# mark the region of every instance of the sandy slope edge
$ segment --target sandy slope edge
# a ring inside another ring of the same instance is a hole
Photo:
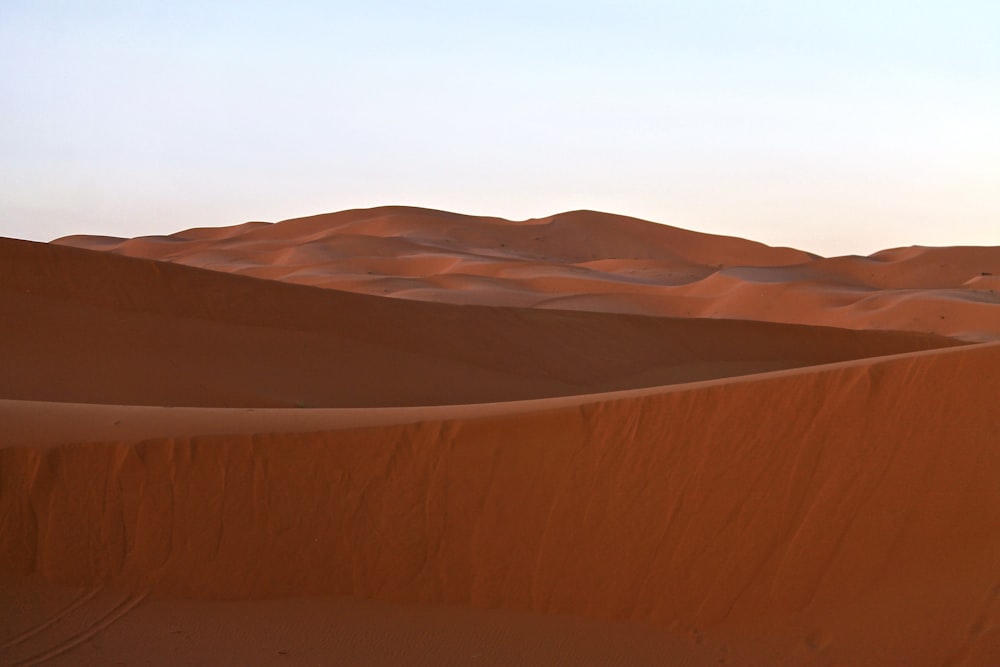
[[[646,619],[676,628],[734,628],[801,633],[827,655],[910,656],[926,665],[955,657],[1000,654],[1000,484],[1000,421],[995,410],[995,388],[1000,377],[1000,346],[986,345],[815,369],[530,412],[304,434],[265,433],[0,450],[0,573],[38,573],[53,581],[85,585],[110,584],[185,596],[348,595],[406,602],[441,603]]]
[[[101,442],[132,444],[155,438],[179,438],[210,435],[221,436],[242,436],[263,433],[312,433],[381,426],[392,426],[431,421],[450,421],[512,416],[669,393],[694,391],[730,383],[754,383],[803,373],[824,372],[854,368],[874,369],[927,355],[939,355],[959,348],[944,348],[838,362],[803,368],[795,368],[669,385],[534,399],[450,405],[344,408],[248,408],[123,405],[7,399],[0,399],[0,420],[5,425],[0,447],[44,447]],[[985,343],[976,347],[989,347],[997,344]]]

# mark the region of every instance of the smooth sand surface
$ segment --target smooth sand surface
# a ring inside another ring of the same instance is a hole
[[[465,306],[395,300],[230,275],[189,267],[25,241],[0,241],[0,305],[7,316],[0,323],[0,349],[6,373],[0,378],[0,398],[69,402],[175,406],[262,407],[360,407],[438,405],[503,401],[656,386],[953,345],[954,341],[931,335],[899,332],[861,332],[757,322],[623,316],[615,314]]]
[[[587,211],[520,223],[391,207],[126,241],[78,236],[55,245],[0,240],[0,657],[0,664],[818,665],[1000,665],[1000,342],[1000,329],[990,248],[900,249],[861,258],[827,258]],[[959,324],[931,326],[946,303]],[[393,285],[396,298],[381,298],[374,284]],[[698,304],[699,318],[667,317]]]
[[[724,654],[682,635],[664,633],[661,627],[639,622],[612,622],[576,616],[476,609],[454,606],[402,605],[341,597],[260,599],[240,601],[214,601],[138,596],[120,590],[47,586],[31,581],[0,584],[0,594],[15,604],[0,610],[0,621],[14,634],[0,649],[11,662],[67,666],[147,665],[151,666],[210,665],[222,667],[314,665],[491,665],[572,666],[583,665],[617,666],[703,663]],[[23,613],[13,613],[16,604]]]

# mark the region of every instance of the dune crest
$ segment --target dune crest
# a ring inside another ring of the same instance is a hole
[[[816,632],[827,638],[816,665],[840,656],[883,655],[938,665],[951,655],[998,648],[1000,607],[982,596],[1000,585],[1000,494],[993,475],[1000,463],[991,387],[1000,375],[1000,346],[988,345],[791,372],[738,383],[602,400],[535,412],[299,434],[272,433],[151,439],[135,444],[102,443],[54,448],[4,448],[4,518],[6,568],[77,586],[112,585],[184,596],[350,595],[396,602],[465,605],[636,619],[715,636],[720,647],[739,646],[739,628],[766,637],[778,627],[796,639],[783,648],[791,657]],[[879,619],[892,618],[895,634],[886,636]]]

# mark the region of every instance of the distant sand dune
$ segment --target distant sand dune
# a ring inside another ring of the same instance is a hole
[[[900,329],[936,333],[979,341],[999,339],[1000,289],[988,277],[1000,275],[1000,247],[902,248],[882,251],[867,257],[824,258],[788,248],[773,248],[741,239],[703,234],[621,216],[588,211],[571,212],[537,220],[516,222],[404,207],[385,207],[294,219],[275,224],[251,223],[215,231],[191,230],[164,237],[124,239],[78,236],[59,239],[58,243],[350,291],[419,300],[469,304],[533,306],[681,317],[713,317],[824,325],[861,329]],[[450,274],[490,278],[480,284],[447,280]],[[926,316],[914,316],[909,305],[894,313],[896,299],[910,302]],[[406,282],[378,281],[371,277],[406,278]],[[877,297],[880,307],[872,308],[870,298]]]

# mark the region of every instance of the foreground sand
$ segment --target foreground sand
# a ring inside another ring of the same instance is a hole
[[[0,589],[0,660],[7,664],[616,664],[993,665],[1000,660],[1000,420],[995,405],[1000,376],[1000,343],[962,345],[900,320],[883,331],[836,329],[740,320],[703,321],[598,312],[455,305],[351,294],[73,248],[8,241],[0,242],[0,298],[9,316],[0,326],[6,372],[0,391]],[[768,261],[799,261],[802,253],[695,234],[676,251],[724,257],[750,249]],[[963,312],[962,337],[987,339],[1000,333],[995,302]],[[236,232],[202,232],[207,247]],[[562,244],[587,243],[564,231]]]

